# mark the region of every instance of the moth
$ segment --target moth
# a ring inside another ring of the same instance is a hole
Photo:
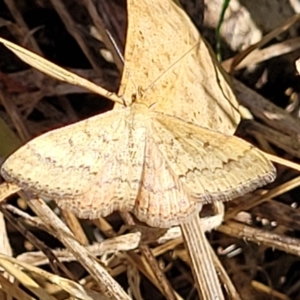
[[[151,226],[168,227],[181,223],[200,211],[203,204],[219,201],[226,201],[249,192],[275,179],[275,168],[261,152],[250,144],[232,135],[240,120],[237,102],[225,75],[211,55],[207,46],[189,19],[171,0],[148,0],[147,4],[142,1],[127,0],[128,25],[123,74],[119,91],[124,100],[111,111],[60,129],[51,131],[27,143],[6,160],[1,169],[2,176],[9,182],[15,183],[25,190],[39,196],[54,199],[61,208],[68,209],[83,218],[94,218],[107,215],[116,210],[133,212],[137,218]],[[48,62],[32,53],[0,38],[0,42],[4,43],[20,57],[38,69],[56,78],[85,87],[117,102],[121,99],[90,82]],[[166,12],[172,11],[172,17],[166,19]]]

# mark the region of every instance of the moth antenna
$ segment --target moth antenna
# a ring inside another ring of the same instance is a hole
[[[116,52],[118,55],[120,59],[123,64],[123,72],[125,72],[127,73],[129,78],[132,82],[136,90],[137,91],[133,101],[135,101],[136,97],[139,93],[139,89],[137,84],[135,83],[134,79],[131,75],[130,70],[126,69],[125,66],[125,60],[123,55],[120,50],[120,49],[117,44],[115,40],[112,35],[111,35],[109,31],[106,31],[107,34],[110,40],[114,47]],[[127,106],[125,99],[120,95],[122,98],[125,107],[126,106]]]
[[[117,44],[116,40],[112,37],[111,33],[107,30],[106,31],[107,35],[113,46],[119,58],[123,64],[124,67],[124,57],[120,50],[119,46]]]
[[[171,69],[176,66],[178,62],[179,62],[186,56],[195,48],[199,45],[201,41],[198,41],[185,53],[181,56],[175,61],[163,72],[146,88],[142,91],[143,96],[146,95],[147,91],[151,89],[153,86],[155,84]],[[123,63],[123,65],[125,65],[125,61],[124,57],[119,48],[115,40],[112,36],[109,31],[106,31],[108,36],[114,47],[116,52]],[[140,91],[138,86],[135,82],[133,77],[132,77],[129,69],[125,70],[125,66],[123,72],[127,72],[128,76],[131,80],[137,92],[136,94],[139,95],[141,91]],[[124,99],[121,99],[124,101],[124,105],[126,106],[126,103]]]
[[[181,56],[175,61],[164,71],[150,84],[149,85],[148,87],[144,89],[144,96],[148,91],[148,90],[152,88],[167,72],[177,65],[178,61],[179,62],[186,56],[195,48],[199,45],[200,45],[201,41],[198,41],[185,53]]]

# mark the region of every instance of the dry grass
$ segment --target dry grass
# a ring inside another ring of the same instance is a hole
[[[300,167],[297,163],[300,156],[299,134],[300,130],[298,90],[299,82],[293,63],[299,55],[298,16],[293,16],[266,38],[260,38],[252,53],[238,66],[232,65],[232,59],[225,62],[224,67],[236,76],[233,87],[241,104],[248,109],[243,111],[245,119],[236,133],[266,151],[283,160],[276,164],[278,175],[276,182],[265,188],[227,204],[225,218],[226,222],[207,235],[217,256],[214,261],[221,281],[226,284],[226,294],[232,299],[300,299],[298,272],[300,250],[298,197],[300,180],[298,174]],[[149,246],[159,266],[163,271],[178,299],[196,299],[197,292],[193,280],[188,253],[185,249],[180,229],[176,227],[163,231],[140,226],[123,226],[123,221],[116,212],[108,218],[91,221],[80,221],[69,213],[50,210],[44,203],[37,200],[24,201],[18,196],[12,196],[1,207],[0,232],[0,264],[3,269],[0,275],[0,299],[69,299],[71,294],[80,299],[108,299],[102,293],[106,285],[115,284],[113,299],[164,299],[158,280],[151,270],[140,245]],[[16,7],[13,1],[5,1],[9,4],[0,12],[1,21],[0,36],[12,39],[18,44],[24,45],[61,65],[72,68],[77,73],[112,91],[117,91],[122,66],[114,47],[105,33],[106,29],[110,31],[120,49],[124,49],[125,25],[125,9],[120,5],[103,1],[101,18],[90,6],[89,1],[77,2],[70,0],[64,2],[52,0],[52,4],[34,1],[33,9],[28,2]],[[27,68],[1,46],[0,51],[0,96],[1,102],[0,117],[5,121],[0,123],[0,152],[2,160],[21,143],[40,133],[110,109],[112,104],[80,88],[56,81],[32,69]],[[92,19],[102,37],[100,42],[92,38],[88,31]],[[0,191],[0,200],[15,192],[14,187],[2,185]],[[102,54],[109,48],[116,64],[107,61],[98,52]],[[249,16],[240,22],[247,23],[253,32],[258,30]],[[228,37],[224,31],[222,36],[229,44],[225,56],[232,58]],[[268,46],[261,50],[256,49],[267,42]],[[16,137],[10,132],[9,127],[16,132]],[[295,163],[289,165],[284,159]],[[108,283],[99,280],[105,277]],[[279,34],[288,29],[284,36]],[[198,15],[193,9],[192,15]],[[210,38],[211,33],[205,30]]]

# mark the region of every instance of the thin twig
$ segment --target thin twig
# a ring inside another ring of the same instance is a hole
[[[207,240],[201,225],[200,217],[196,216],[185,224],[181,224],[181,228],[185,243],[187,249],[191,260],[192,268],[199,295],[201,295],[201,299],[206,300],[216,299],[220,300],[225,299],[216,272],[211,254],[210,246]]]
[[[21,193],[23,198],[28,200],[28,203],[33,211],[42,219],[49,228],[53,228],[52,234],[58,238],[70,251],[94,279],[97,283],[101,291],[106,295],[112,299],[119,300],[130,300],[129,296],[125,292],[122,288],[110,275],[83,246],[79,244],[70,230],[66,226],[52,211],[41,199],[31,199],[29,200],[25,193]]]
[[[144,244],[139,244],[139,248],[142,254],[145,258],[151,268],[157,279],[159,284],[160,284],[166,298],[170,300],[175,300],[176,298],[174,291],[172,287],[167,279],[165,275],[160,268],[154,256],[148,246]],[[129,213],[122,212],[121,215],[125,222],[129,225],[135,226],[136,225],[133,219]]]

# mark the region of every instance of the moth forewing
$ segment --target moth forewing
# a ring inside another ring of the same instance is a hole
[[[169,167],[184,185],[192,196],[196,198],[202,203],[211,202],[215,200],[230,200],[236,197],[252,191],[259,187],[268,183],[274,180],[276,172],[274,167],[270,161],[257,149],[245,141],[235,136],[228,135],[192,124],[175,117],[157,113],[155,118],[156,122],[153,122],[153,139],[158,146],[161,154]]]

